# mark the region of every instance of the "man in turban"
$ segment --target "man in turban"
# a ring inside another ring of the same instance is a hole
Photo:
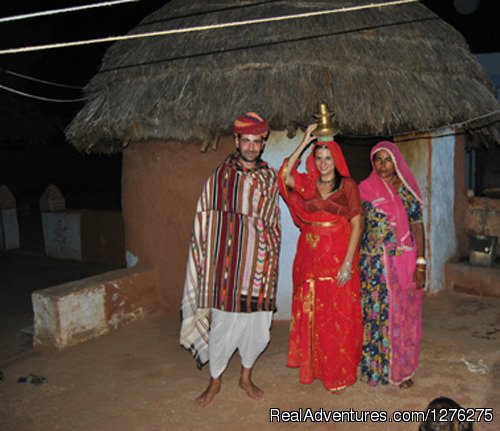
[[[263,395],[262,390],[253,384],[251,374],[255,361],[269,344],[272,315],[276,308],[276,295],[280,242],[280,222],[279,218],[277,172],[261,159],[269,132],[269,124],[253,111],[234,120],[234,137],[236,149],[214,172],[207,180],[197,204],[193,234],[191,238],[182,305],[181,345],[190,350],[199,367],[209,362],[211,378],[208,387],[195,401],[201,406],[207,405],[220,390],[221,376],[234,352],[237,348],[241,357],[242,367],[239,385],[252,399],[260,399]]]

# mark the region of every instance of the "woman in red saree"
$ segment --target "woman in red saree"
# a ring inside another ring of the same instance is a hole
[[[309,384],[315,379],[320,379],[327,390],[338,392],[355,383],[357,368],[361,356],[362,340],[362,321],[360,303],[359,259],[358,246],[361,233],[361,205],[356,184],[349,176],[349,171],[339,146],[333,141],[316,143],[306,161],[307,174],[299,173],[296,169],[300,155],[315,138],[312,134],[317,125],[312,123],[307,129],[303,140],[289,158],[285,160],[279,174],[280,191],[289,208],[294,221],[301,230],[293,267],[293,280],[292,319],[290,328],[287,366],[300,369],[300,383]]]

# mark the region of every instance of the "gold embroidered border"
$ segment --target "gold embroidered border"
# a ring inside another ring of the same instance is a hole
[[[309,310],[310,340],[310,365],[312,370],[314,370],[314,323],[314,315],[315,293],[315,280],[313,279],[308,280],[309,286],[310,312]]]

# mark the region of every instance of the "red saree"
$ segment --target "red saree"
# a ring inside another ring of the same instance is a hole
[[[318,201],[317,196],[311,188],[316,188],[315,167],[308,159],[308,174],[301,174],[292,168],[296,190],[290,191],[284,184],[284,174],[288,168],[286,159],[280,170],[279,185],[282,195],[290,209],[293,219],[301,230],[293,267],[293,278],[292,319],[290,327],[287,366],[300,369],[300,383],[310,384],[315,378],[320,379],[327,390],[338,390],[355,383],[358,364],[361,356],[362,342],[362,321],[360,303],[359,255],[356,251],[352,264],[352,279],[343,286],[338,285],[336,277],[347,251],[351,229],[349,218],[361,213],[359,197],[354,181],[349,178],[344,178],[341,187],[331,196],[332,200],[322,210],[320,201],[317,211],[311,211],[311,199]],[[344,177],[349,174],[339,148],[331,148],[337,168]],[[330,211],[337,205],[337,211]]]

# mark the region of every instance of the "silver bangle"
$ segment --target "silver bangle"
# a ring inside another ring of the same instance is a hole
[[[423,257],[418,257],[416,260],[416,264],[419,265],[425,265],[423,266],[427,265],[427,260]]]

